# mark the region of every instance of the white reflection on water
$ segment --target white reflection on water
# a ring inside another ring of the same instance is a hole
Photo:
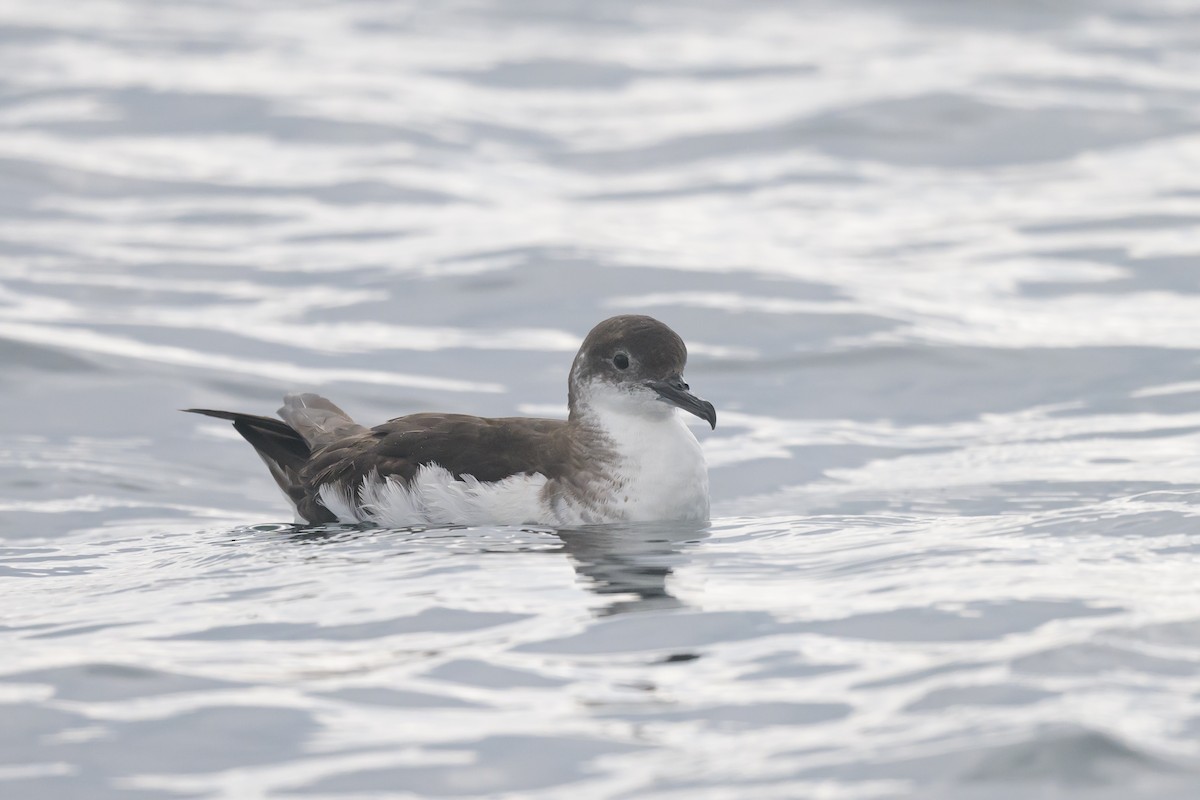
[[[0,0],[0,648],[0,795],[29,798],[471,795],[725,797],[1192,797],[1199,757],[1197,560],[1200,159],[1200,6],[1190,0],[1082,3],[541,3],[173,3],[115,0],[75,5]],[[594,321],[625,310],[659,315],[690,342],[689,382],[720,410],[720,428],[703,432],[718,519],[707,529],[328,531],[251,524],[290,516],[261,465],[228,430],[175,412],[196,405],[269,413],[285,390],[319,388],[367,423],[418,410],[561,415],[571,351]]]

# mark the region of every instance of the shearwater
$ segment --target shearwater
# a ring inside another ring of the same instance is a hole
[[[256,450],[295,509],[298,521],[315,524],[368,522],[391,527],[434,524],[522,524],[571,525],[664,520],[707,521],[709,511],[707,466],[698,441],[676,412],[678,408],[705,419],[715,429],[716,413],[712,404],[693,395],[682,376],[688,354],[684,342],[670,327],[648,316],[622,314],[599,323],[584,340],[570,368],[567,420],[522,417],[488,418],[446,413],[419,413],[400,417],[372,428],[361,426],[326,398],[311,393],[287,395],[278,418],[195,408],[186,411],[233,421],[234,427]]]

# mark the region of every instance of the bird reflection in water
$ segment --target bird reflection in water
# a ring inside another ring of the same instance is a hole
[[[623,523],[566,529],[530,528],[521,531],[552,535],[562,543],[558,546],[516,547],[544,553],[566,553],[584,588],[607,601],[594,612],[599,616],[680,608],[685,605],[670,592],[669,581],[676,568],[687,561],[686,551],[709,536],[706,523],[671,522]],[[305,544],[333,544],[364,536],[377,536],[382,533],[419,534],[424,538],[436,531],[421,528],[388,530],[367,526],[346,526],[260,525],[249,529],[255,533],[283,533],[292,541]],[[469,540],[480,530],[454,527],[436,530],[439,539],[448,536]],[[495,540],[480,539],[478,552],[487,552],[498,544]],[[504,552],[513,552],[513,546],[497,548]]]
[[[683,607],[683,603],[670,593],[668,582],[675,568],[686,561],[685,550],[707,537],[706,526],[699,523],[664,522],[657,523],[618,524],[556,531],[565,551],[586,588],[605,599],[612,599],[597,611],[599,616]]]

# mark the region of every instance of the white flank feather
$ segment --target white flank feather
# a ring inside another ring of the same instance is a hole
[[[363,521],[358,517],[355,504],[351,500],[345,487],[330,483],[319,486],[318,493],[321,503],[336,516],[340,523],[351,524]]]
[[[407,485],[397,478],[382,479],[372,472],[357,489],[357,502],[351,503],[346,488],[327,483],[319,488],[320,501],[344,523],[369,522],[385,527],[403,527],[415,525],[482,524],[523,524],[546,520],[549,511],[542,500],[542,490],[546,482],[545,476],[538,474],[512,476],[497,482],[484,483],[469,475],[458,481],[448,470],[436,465],[425,465]]]

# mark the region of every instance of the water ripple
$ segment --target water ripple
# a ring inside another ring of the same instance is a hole
[[[416,794],[479,796],[940,798],[1192,796],[1199,765],[1197,538],[1200,157],[1196,1],[1013,4],[696,2],[206,3],[106,0],[81,7],[0,1],[0,648],[0,795],[27,798]],[[715,521],[708,527],[366,529],[296,527],[265,471],[229,429],[175,412],[196,405],[269,413],[285,390],[319,388],[367,423],[421,410],[561,415],[572,350],[594,321],[626,310],[662,316],[690,342],[689,382],[721,410],[721,428],[699,433],[711,463]]]

